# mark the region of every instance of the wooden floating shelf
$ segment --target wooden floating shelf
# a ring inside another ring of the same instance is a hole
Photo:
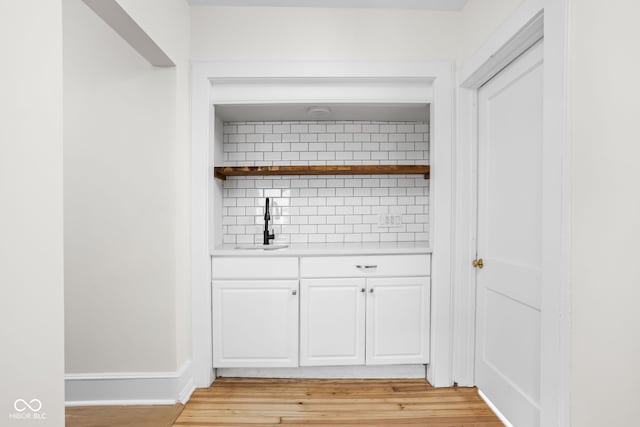
[[[424,175],[424,179],[429,179],[430,171],[430,165],[302,165],[298,166],[248,166],[226,167],[214,167],[214,177],[224,180],[229,176],[265,176],[288,175],[377,175],[396,174],[394,175],[417,174]]]

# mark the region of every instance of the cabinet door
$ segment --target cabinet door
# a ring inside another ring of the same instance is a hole
[[[366,361],[367,365],[384,364],[407,364],[428,363],[429,341],[430,279],[426,277],[414,278],[383,278],[367,279],[367,304],[366,317],[367,321],[366,346]]]
[[[300,366],[355,365],[363,365],[365,360],[364,354],[365,346],[365,279],[357,278],[353,279],[307,279],[301,281],[300,326]]]
[[[264,281],[227,280],[229,281],[213,281],[213,329],[213,367],[296,367],[298,362],[298,280]]]

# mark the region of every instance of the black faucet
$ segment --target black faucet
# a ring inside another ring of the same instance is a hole
[[[273,240],[275,238],[275,234],[274,233],[270,233],[268,228],[269,222],[270,218],[271,220],[269,209],[269,198],[266,198],[266,205],[264,218],[265,222],[264,234],[262,235],[264,236],[263,243],[265,245],[269,245],[269,240]]]

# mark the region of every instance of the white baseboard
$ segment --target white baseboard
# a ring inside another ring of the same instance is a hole
[[[478,390],[479,395],[492,410],[500,420],[506,427],[513,427],[513,426],[507,419],[497,408],[490,400],[482,391]]]
[[[277,368],[217,368],[217,377],[246,377],[269,378],[320,378],[335,379],[388,378],[426,378],[425,365],[392,365],[390,366],[344,366],[322,367]]]
[[[111,373],[69,374],[65,375],[65,406],[99,406],[122,405],[166,405],[187,402],[195,388],[191,370],[191,362],[187,360],[177,372],[143,373]]]

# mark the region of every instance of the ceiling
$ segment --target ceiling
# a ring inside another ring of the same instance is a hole
[[[311,104],[302,103],[298,104],[253,104],[215,105],[215,114],[224,121],[299,121],[322,120],[357,120],[380,121],[429,121],[429,104],[357,104],[353,103],[331,104]],[[309,109],[315,107],[327,107],[330,111],[326,117],[315,117],[309,114]]]
[[[192,5],[225,6],[264,6],[287,7],[314,7],[337,8],[377,8],[400,9],[414,9],[437,10],[459,11],[463,9],[468,0],[187,0]]]

